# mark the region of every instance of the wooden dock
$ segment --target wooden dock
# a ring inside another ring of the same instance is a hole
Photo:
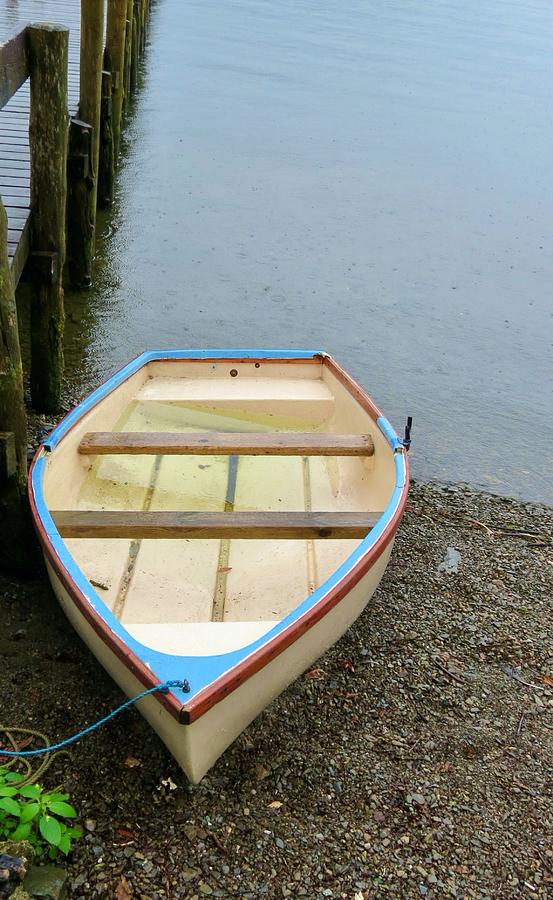
[[[19,569],[32,554],[26,507],[27,437],[24,379],[28,376],[31,406],[36,412],[59,413],[64,365],[64,284],[81,291],[92,284],[97,207],[111,204],[123,117],[138,82],[139,61],[145,47],[151,0],[0,0],[0,517],[10,528],[14,541],[0,543],[0,567]],[[29,372],[24,374],[15,291],[22,275],[30,287]]]
[[[18,284],[30,251],[30,170],[29,125],[30,92],[28,80],[0,111],[0,192],[8,218],[8,251],[14,284]],[[81,0],[0,0],[0,45],[29,23],[46,21],[67,26],[69,34],[68,103],[70,116],[77,116],[79,100],[80,10]]]

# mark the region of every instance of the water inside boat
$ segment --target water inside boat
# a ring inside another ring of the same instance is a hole
[[[170,653],[221,653],[250,643],[266,632],[318,587],[347,559],[359,540],[140,539],[67,539],[67,546],[100,597],[135,638],[148,646]],[[362,511],[384,509],[394,485],[388,463],[385,479],[373,458],[318,456],[157,455],[91,455],[69,505],[77,510],[210,511]],[[320,378],[302,380],[301,393],[293,379],[278,381],[278,401],[274,397],[274,379],[258,379],[254,402],[246,395],[240,400],[234,379],[221,380],[224,396],[202,402],[202,383],[188,381],[184,400],[181,378],[157,377],[148,379],[113,420],[113,432],[179,433],[210,432],[347,432],[336,413],[335,397]],[[369,431],[364,413],[352,431]]]

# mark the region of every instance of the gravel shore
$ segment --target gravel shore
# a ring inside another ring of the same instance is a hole
[[[197,787],[190,787],[163,745],[137,712],[132,709],[55,760],[44,778],[49,787],[63,783],[79,811],[86,830],[68,862],[72,897],[101,898],[305,897],[314,900],[321,898],[506,898],[553,896],[553,510],[458,487],[416,484],[411,490],[408,508],[383,583],[367,610],[345,637],[252,724]],[[69,735],[122,702],[120,692],[77,637],[58,608],[45,578],[24,582],[0,578],[3,618],[0,640],[2,722],[45,731],[53,741]]]

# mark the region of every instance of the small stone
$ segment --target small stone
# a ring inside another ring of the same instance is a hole
[[[184,883],[188,883],[198,877],[202,872],[198,869],[184,867],[179,873],[181,879]]]
[[[461,559],[461,555],[458,550],[453,547],[448,546],[443,560],[437,568],[438,573],[453,574],[457,573]]]
[[[33,866],[28,872],[23,883],[24,890],[33,898],[43,898],[43,900],[61,900],[66,894],[68,878],[66,870],[60,866],[52,865],[46,865],[42,866]]]

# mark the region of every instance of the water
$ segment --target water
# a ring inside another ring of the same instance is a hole
[[[154,8],[143,86],[131,120],[114,210],[103,231],[95,290],[85,298],[69,298],[70,363],[84,387],[91,385],[147,347],[240,346],[321,347],[331,352],[366,386],[399,430],[407,413],[414,415],[412,466],[417,477],[459,481],[530,499],[553,501],[552,351],[553,333],[551,226],[553,219],[552,162],[553,8],[548,0],[520,4],[506,0],[440,0],[426,5],[414,0],[186,0],[160,0]]]

